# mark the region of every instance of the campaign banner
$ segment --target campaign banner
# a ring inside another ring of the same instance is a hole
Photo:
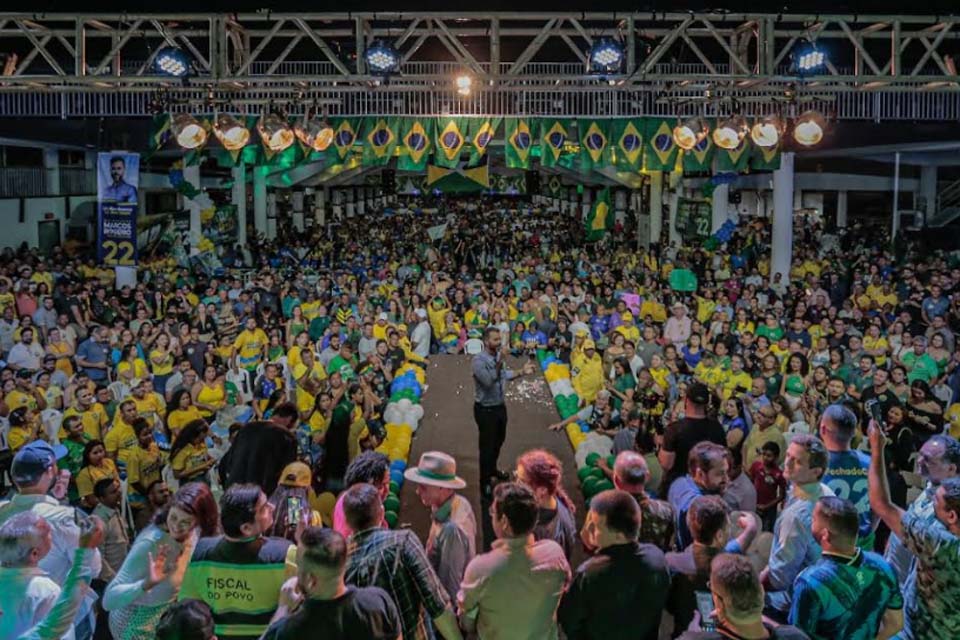
[[[137,262],[137,230],[139,167],[139,154],[124,152],[100,152],[97,159],[98,211],[98,261],[105,266],[135,266]]]

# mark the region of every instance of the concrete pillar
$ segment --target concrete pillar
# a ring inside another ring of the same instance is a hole
[[[184,204],[190,215],[190,249],[189,254],[193,254],[197,252],[197,248],[202,238],[202,231],[201,212],[200,205],[196,198],[192,200],[186,199]],[[183,168],[183,174],[184,180],[192,185],[197,189],[200,189],[200,165],[191,165]]]
[[[793,194],[793,206],[794,210],[796,210],[804,208],[803,201],[803,194],[800,189],[796,189]]]
[[[60,175],[60,168],[59,151],[56,149],[44,149],[43,154],[43,161],[45,172],[45,191],[47,195],[54,196],[61,194]]]
[[[326,187],[322,187],[315,192],[314,208],[315,222],[316,226],[321,227],[326,224],[326,204],[328,195],[328,191]]]
[[[355,196],[355,211],[358,216],[364,216],[366,212],[366,207],[367,203],[366,198],[366,190],[363,186],[356,189]]]
[[[305,230],[304,211],[304,201],[305,195],[303,191],[294,191],[292,194],[292,223],[296,230],[301,233]]]
[[[729,196],[729,184],[724,183],[715,186],[712,196],[712,216],[711,233],[715,232],[728,220]]]
[[[353,218],[355,214],[354,189],[349,187],[345,189],[345,197],[346,203],[345,207],[346,211],[346,218]]]
[[[581,200],[581,215],[582,219],[586,219],[590,212],[592,205],[592,197],[593,195],[591,189],[587,187],[584,187]]]
[[[678,211],[680,195],[679,189],[672,191],[668,200],[669,207],[668,218],[668,240],[669,244],[674,245],[678,247],[682,245],[682,239],[676,228],[676,222]]]
[[[848,191],[838,191],[837,196],[837,211],[836,226],[839,228],[845,228],[848,224]]]
[[[920,177],[920,195],[923,200],[921,210],[924,214],[925,220],[929,220],[937,213],[937,198],[938,166],[922,166]]]
[[[772,252],[770,276],[771,282],[775,273],[782,273],[782,282],[788,283],[792,257],[794,200],[794,152],[783,152],[781,156],[780,168],[774,171],[774,208],[772,238]]]
[[[245,163],[241,161],[238,165],[232,169],[233,185],[231,196],[232,204],[236,206],[237,224],[238,228],[237,243],[245,247],[247,243],[247,202],[245,176],[246,170]]]
[[[277,234],[277,222],[278,214],[277,193],[274,191],[267,194],[267,218],[266,235],[268,239],[275,239]]]
[[[654,243],[659,243],[662,231],[663,207],[663,173],[660,171],[654,171],[650,176],[649,199],[649,238],[647,244]]]
[[[258,235],[267,235],[267,182],[266,180],[268,168],[263,166],[256,166],[253,171],[254,221],[255,230]]]

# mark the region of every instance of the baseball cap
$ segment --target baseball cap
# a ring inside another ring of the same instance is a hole
[[[312,474],[310,469],[305,463],[299,462],[294,462],[287,465],[283,470],[281,474],[280,484],[284,486],[291,487],[308,488],[311,486]]]
[[[427,318],[427,314],[426,310],[422,308],[418,308],[415,312],[416,316],[422,319]]]
[[[584,341],[583,345],[583,349],[585,350],[592,349],[596,349],[596,346],[594,341],[590,339],[588,339]]]
[[[66,456],[68,452],[65,446],[61,445],[53,446],[46,442],[38,440],[23,446],[14,457],[11,468],[11,475],[15,483],[19,485],[33,485],[45,471],[56,463],[56,461]]]
[[[706,385],[699,383],[692,383],[687,390],[687,398],[693,403],[699,405],[708,405],[710,393]]]
[[[378,316],[378,320],[388,320],[388,315],[385,313],[380,313]]]

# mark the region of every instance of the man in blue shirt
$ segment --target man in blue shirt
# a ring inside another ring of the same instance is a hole
[[[932,323],[933,317],[946,314],[951,302],[946,298],[942,296],[942,288],[938,285],[932,285],[930,289],[930,296],[926,297],[922,302],[921,309],[921,314],[924,322],[928,325]]]
[[[729,459],[726,448],[709,441],[704,441],[695,445],[690,451],[688,458],[688,474],[671,483],[668,495],[668,501],[674,508],[676,514],[678,549],[684,549],[694,541],[687,522],[687,512],[695,498],[704,495],[722,495],[729,482]]]
[[[851,449],[851,443],[857,427],[857,419],[853,411],[842,404],[832,404],[824,410],[819,427],[819,432],[828,452],[828,465],[823,481],[837,497],[851,501],[858,511],[860,522],[859,532],[861,547],[870,550],[873,546],[873,536],[876,525],[876,519],[870,507],[867,480],[870,458],[862,452]]]
[[[101,340],[102,328],[98,326],[93,326],[90,331],[88,339],[79,345],[76,355],[77,363],[81,371],[87,374],[91,380],[97,383],[106,382],[108,375],[108,362],[110,354],[110,349],[106,342]]]
[[[137,189],[124,181],[125,169],[126,171],[125,159],[121,156],[115,156],[110,159],[110,175],[112,183],[104,188],[102,198],[105,202],[128,203],[137,203]]]
[[[890,638],[903,627],[903,603],[895,573],[890,565],[878,555],[857,546],[859,514],[851,501],[835,497],[823,497],[817,503],[813,511],[812,532],[822,549],[821,559],[798,576],[794,585],[794,594],[788,622],[808,633],[813,640],[872,640],[876,638]]]

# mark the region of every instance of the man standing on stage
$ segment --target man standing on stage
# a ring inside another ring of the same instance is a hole
[[[479,453],[480,481],[483,495],[491,495],[493,480],[505,480],[509,478],[508,473],[497,469],[497,460],[506,436],[507,416],[504,395],[506,383],[515,378],[533,373],[536,369],[533,362],[527,362],[519,373],[504,367],[501,350],[501,335],[499,329],[488,326],[483,335],[485,349],[473,358],[473,372],[475,383],[475,396],[474,415],[479,431]]]

